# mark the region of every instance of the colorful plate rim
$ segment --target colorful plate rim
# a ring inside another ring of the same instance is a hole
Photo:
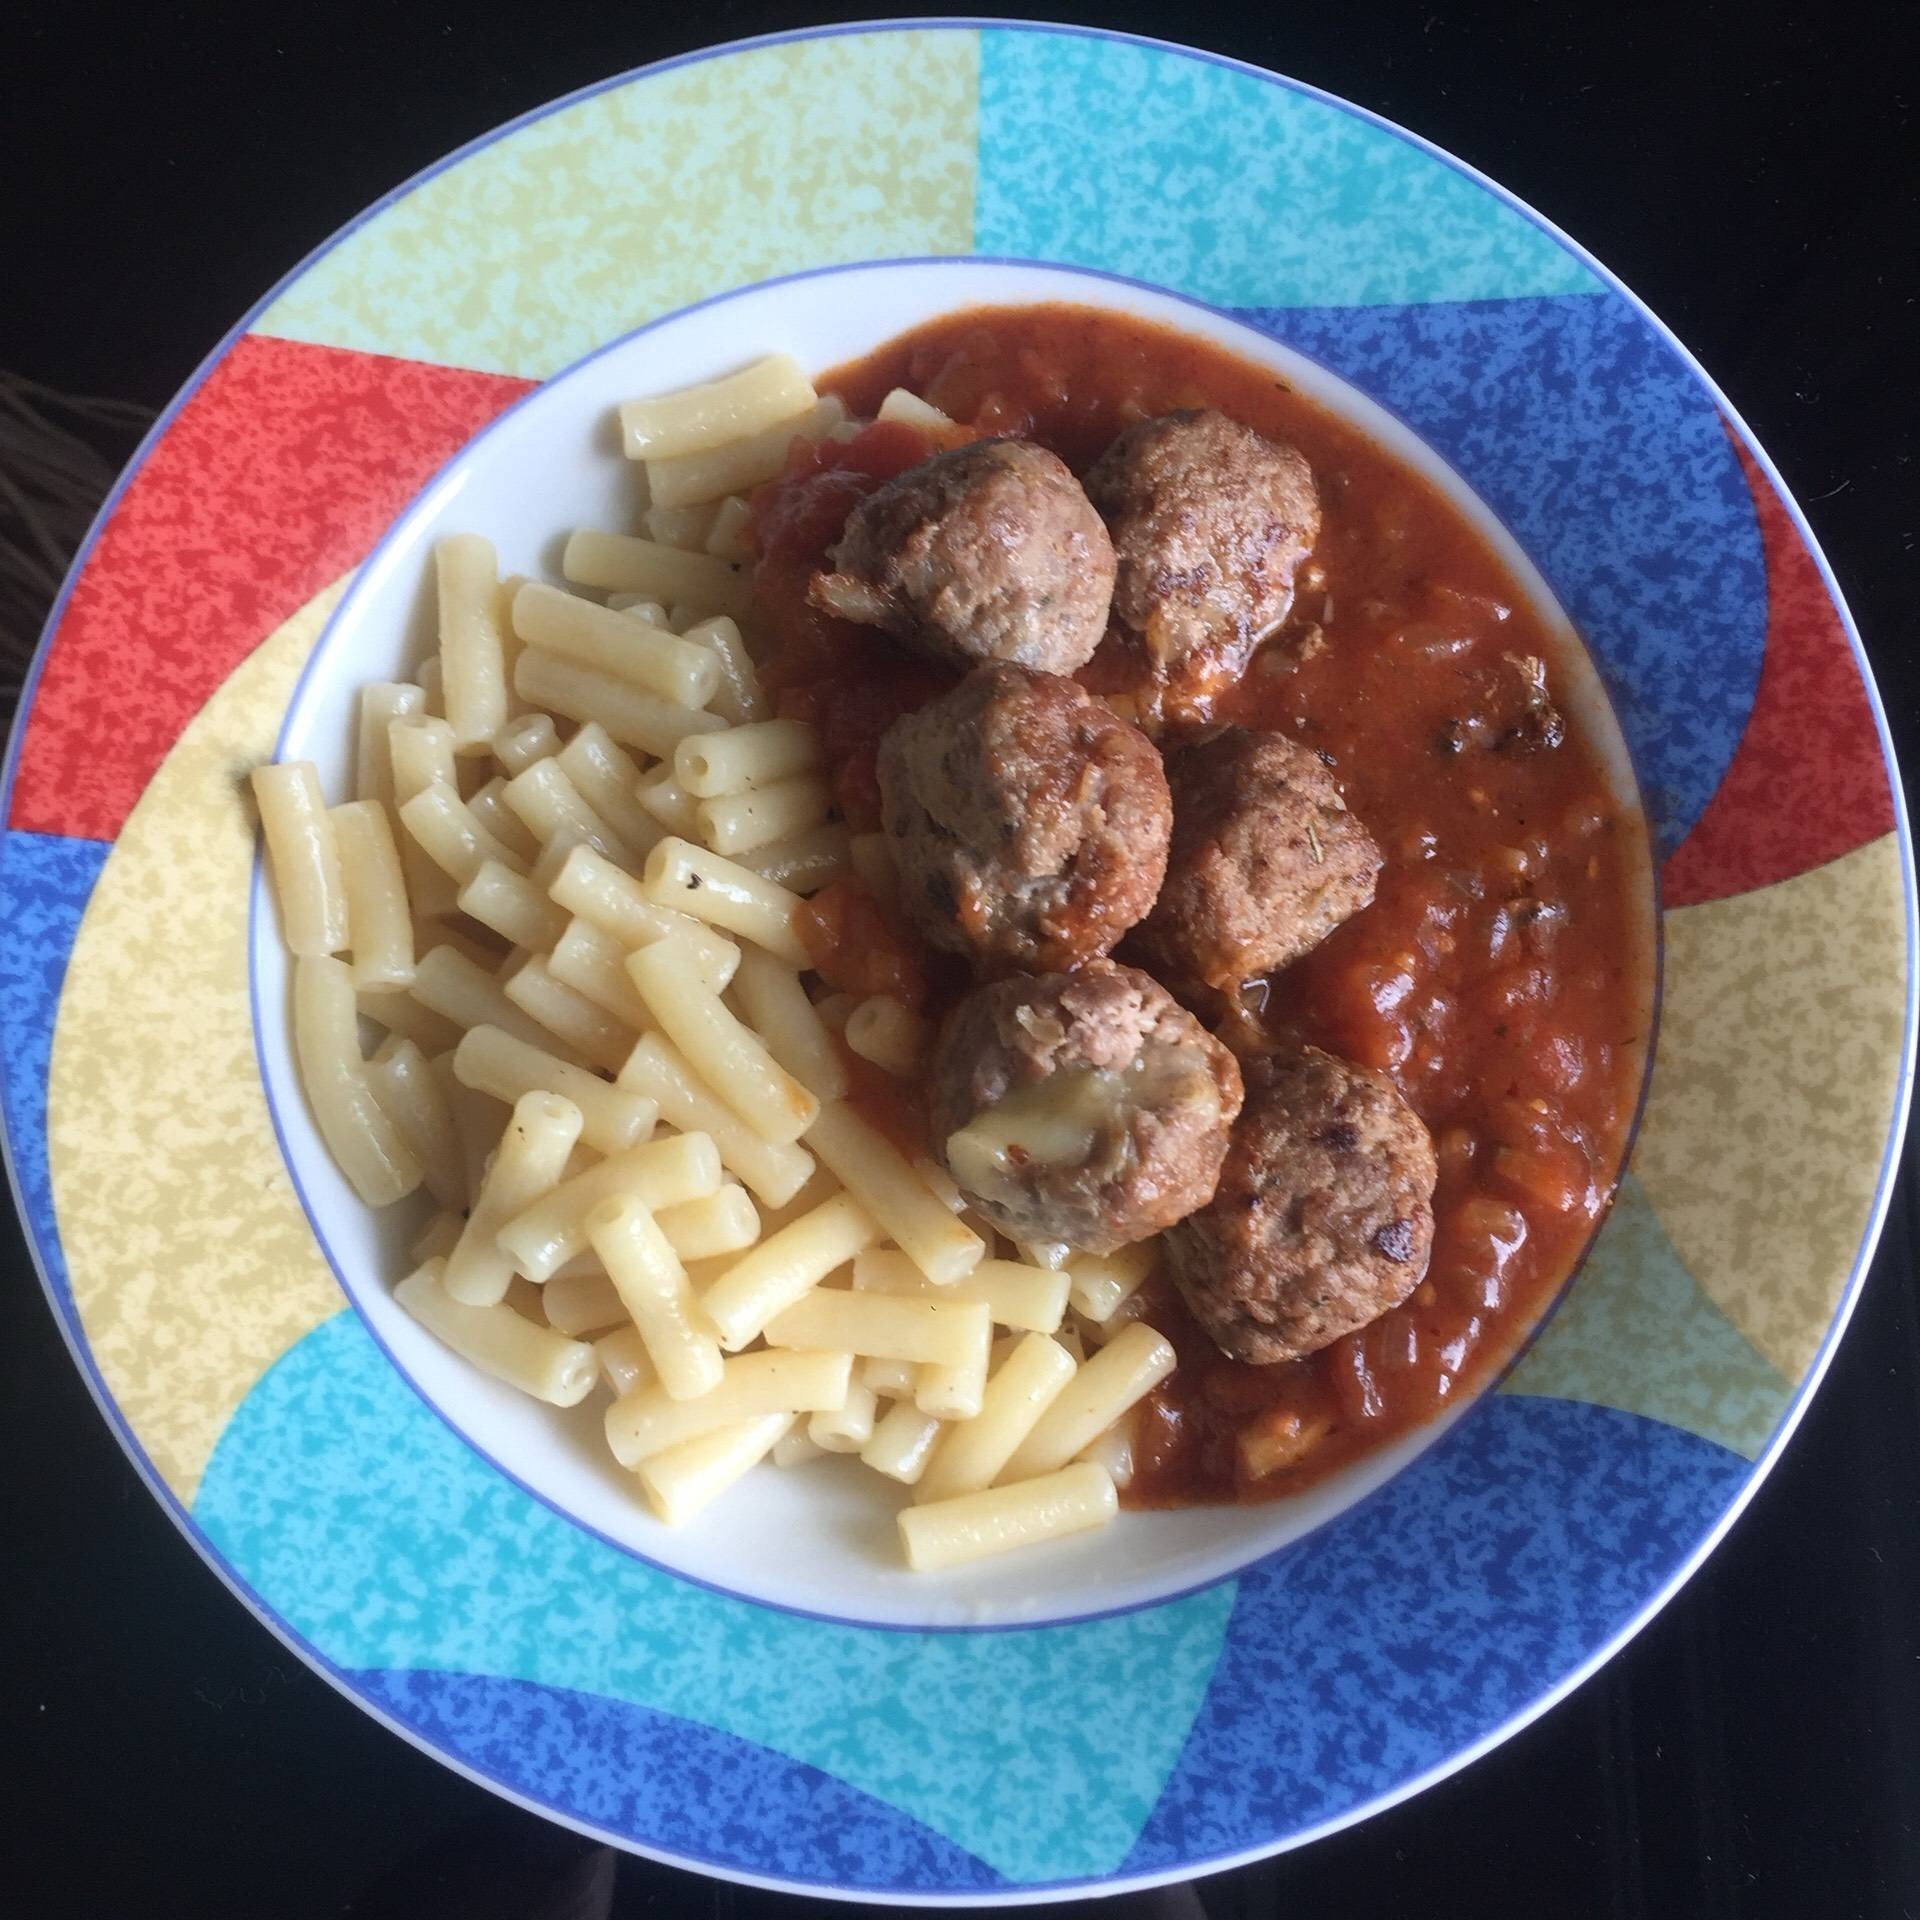
[[[1668,1600],[1732,1524],[1790,1436],[1825,1371],[1852,1310],[1883,1221],[1911,1091],[1915,1024],[1915,898],[1910,831],[1885,716],[1853,621],[1803,516],[1749,430],[1690,354],[1614,276],[1524,203],[1430,143],[1329,94],[1227,57],[1134,36],[1038,23],[957,18],[886,21],[797,30],[700,50],[602,81],[535,109],[476,139],[385,195],[298,264],[228,332],[163,413],[104,503],[61,589],[27,677],[0,784],[8,811],[7,851],[34,829],[12,826],[23,745],[48,659],[78,586],[130,488],[186,409],[265,312],[319,264],[418,189],[530,127],[632,85],[749,53],[903,33],[1049,38],[1197,65],[1319,104],[1422,155],[1518,215],[1629,309],[1708,397],[1767,490],[1812,572],[1852,663],[1887,787],[1887,829],[1864,847],[1890,842],[1896,856],[1902,977],[1898,1003],[1898,1058],[1888,1091],[1883,1145],[1850,1261],[1820,1336],[1778,1414],[1719,1498],[1714,1519],[1610,1633],[1476,1737],[1403,1774],[1391,1787],[1264,1838],[1148,1865],[1130,1855],[1112,1871],[993,1878],[964,1888],[909,1876],[889,1884],[761,1868],[648,1840],[544,1801],[453,1747],[446,1732],[426,1729],[394,1700],[382,1701],[274,1608],[225,1557],[154,1462],[99,1366],[77,1319],[58,1244],[43,1245],[38,1202],[21,1178],[22,1101],[44,1130],[44,1085],[22,1087],[10,1030],[4,1108],[7,1167],[35,1260],[65,1340],[109,1424],[161,1504],[214,1569],[265,1624],[368,1711],[454,1768],[531,1808],[655,1858],[757,1884],[870,1898],[1030,1900],[1085,1890],[1152,1885],[1260,1857],[1344,1826],[1422,1789],[1524,1726],[1587,1677]],[[15,867],[14,883],[0,891],[16,904],[36,898]],[[10,1000],[21,986],[17,975],[7,979]],[[87,875],[82,905],[100,874]]]

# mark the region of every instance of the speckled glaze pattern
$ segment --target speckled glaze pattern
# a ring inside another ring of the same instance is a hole
[[[974,247],[978,252],[1087,266],[1165,285],[1220,307],[1365,306],[1595,291],[1591,270],[1539,228],[1451,167],[1439,166],[1398,136],[1339,105],[1230,64],[1169,56],[1163,49],[1082,37],[989,29],[980,35],[979,179]]]
[[[212,368],[131,476],[97,542],[78,566],[19,733],[7,821],[13,828],[112,839],[188,720],[267,633],[363,558],[383,529],[448,455],[525,390],[526,383],[243,336]]]
[[[1709,1439],[1748,1460],[1757,1457],[1790,1401],[1793,1381],[1763,1355],[1703,1290],[1674,1250],[1637,1177],[1629,1173],[1570,1294],[1502,1386],[1502,1392],[1611,1406]]]
[[[182,1501],[190,1500],[217,1437],[264,1369],[295,1340],[339,1307],[339,1291],[301,1210],[274,1138],[257,1074],[242,911],[254,863],[256,822],[245,787],[246,771],[268,756],[293,685],[345,584],[331,587],[268,638],[185,729],[122,827],[79,926],[53,1036],[46,1119],[53,1194],[77,1320],[105,1385],[138,1433],[155,1470]]]
[[[726,68],[689,64],[589,95],[480,150],[382,210],[271,305],[257,324],[267,334],[537,378],[547,378],[611,338],[719,290],[836,262],[969,251],[972,241],[976,36],[963,31],[795,40],[742,52]]]
[[[562,1685],[689,1718],[827,1771],[940,1833],[1015,1880],[1107,1874],[1126,1852],[1158,1796],[1212,1676],[1233,1594],[1229,1585],[1104,1620],[982,1635],[908,1633],[811,1621],[696,1588],[585,1533],[490,1469],[423,1406],[350,1314],[324,1325],[271,1370],[233,1420],[206,1475],[194,1513],[229,1564],[258,1592],[288,1596],[287,1622],[336,1666],[431,1668]],[[1046,1710],[1075,1694],[1088,1670],[1102,1674],[1100,1717]]]
[[[316,1666],[415,1740],[558,1817],[706,1870],[899,1898],[1114,1889],[1293,1844],[1459,1763],[1554,1700],[1668,1596],[1764,1472],[1807,1397],[1864,1269],[1911,1072],[1912,863],[1871,695],[1843,609],[1762,456],[1668,335],[1572,247],[1463,168],[1341,102],[1212,57],[1072,30],[957,24],[824,30],[669,64],[535,114],[396,193],[290,278],[210,360],[136,462],[57,608],[10,752],[0,847],[0,1061],[9,1164],[54,1308],[130,1451],[204,1553]],[[338,585],[432,471],[519,395],[634,324],[763,277],[878,257],[972,253],[1077,263],[1225,306],[1398,412],[1502,517],[1569,610],[1619,710],[1663,866],[1664,1008],[1643,1124],[1620,1200],[1555,1317],[1508,1379],[1389,1485],[1233,1579],[1123,1615],[993,1631],[905,1632],[796,1615],[694,1585],[613,1546],[518,1488],[428,1410],[342,1301],[278,1154],[259,1080],[245,970],[251,835],[239,779],[269,748]]]
[[[1584,639],[1610,695],[1638,772],[1657,855],[1683,840],[1725,774],[1751,710],[1767,640],[1766,568],[1752,498],[1713,398],[1643,316],[1613,295],[1593,295],[1343,310],[1252,310],[1240,316],[1333,369],[1392,408],[1448,459],[1508,525],[1544,575]]]
[[[1878,1171],[1861,1146],[1878,1135],[1897,1096],[1905,994],[1897,956],[1905,907],[1899,849],[1890,835],[1828,864],[1758,892],[1667,913],[1665,987],[1655,1080],[1633,1159],[1633,1167],[1673,1247],[1715,1306],[1791,1381],[1806,1374],[1844,1286]]]

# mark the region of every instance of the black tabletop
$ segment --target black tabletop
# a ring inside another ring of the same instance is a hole
[[[1781,466],[1851,598],[1905,757],[1920,766],[1915,368],[1920,362],[1912,6],[1838,1],[1782,15],[1736,4],[1678,4],[1637,19],[1620,7],[1424,4],[1055,8],[1054,14],[1186,40],[1277,68],[1389,115],[1492,174],[1594,249],[1696,350]],[[1624,1654],[1526,1732],[1414,1802],[1286,1858],[1106,1912],[1395,1916],[1420,1911],[1568,1916],[1920,1916],[1920,1322],[1916,1320],[1912,1155],[1863,1302],[1799,1435],[1710,1564]],[[724,1888],[596,1849],[472,1787],[362,1716],[257,1625],[189,1549],[138,1483],[65,1357],[9,1216],[0,1232],[0,1542],[0,1729],[16,1772],[0,1834],[0,1909],[25,1915],[366,1916],[785,1913],[810,1903]],[[160,5],[33,0],[0,27],[0,365],[60,387],[162,404],[258,293],[374,196],[471,136],[586,81],[701,44],[831,17],[749,6]]]

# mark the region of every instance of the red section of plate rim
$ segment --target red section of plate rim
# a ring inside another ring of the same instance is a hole
[[[318,592],[359,563],[403,507],[454,452],[535,382],[245,334],[214,364],[137,467],[87,555],[47,650],[23,720],[7,825],[15,829],[111,841],[192,716],[257,645]]]

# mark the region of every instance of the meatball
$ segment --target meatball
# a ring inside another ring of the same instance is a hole
[[[882,739],[878,763],[883,819],[893,847],[904,905],[931,943],[997,968],[1066,968],[1103,954],[1150,909],[1165,872],[1172,803],[1159,755],[1145,737],[1073,681],[1009,664],[979,668],[950,693],[895,722]]]
[[[1181,985],[1230,992],[1243,980],[1287,966],[1372,901],[1383,858],[1369,834],[1347,806],[1317,754],[1276,733],[1230,729],[1168,755],[1166,769],[1173,796],[1174,818],[1166,882],[1137,939],[1148,963]]]
[[[1215,411],[1185,411],[1144,421],[1121,433],[1086,475],[1086,491],[1108,524],[1118,560],[1112,616],[1142,642],[1157,677],[1185,698],[1201,697],[1243,670],[1256,644],[1283,622],[1292,604],[1295,574],[1319,537],[1320,510],[1311,469],[1302,455]]]
[[[932,1062],[931,1117],[936,1148],[956,1182],[993,1226],[1020,1241],[1063,1241],[1085,1252],[1106,1252],[1153,1235],[1210,1198],[1243,1093],[1236,1059],[1146,974],[1099,960],[1076,973],[1012,977],[978,988],[957,1005],[942,1028]]]
[[[834,571],[816,575],[809,589],[814,603],[844,618],[882,628],[924,652],[965,667],[997,659],[1068,675],[1086,663],[1104,634],[1116,565],[1107,530],[1069,469],[1046,449],[1018,440],[988,440],[947,452],[899,475],[855,507],[831,556]]]
[[[1172,1229],[1163,1242],[1172,1276],[1199,1324],[1227,1355],[1255,1365],[1302,1357],[1371,1322],[1406,1299],[1425,1275],[1432,1243],[1436,1158],[1428,1131],[1385,1077],[1312,1048],[1246,1062],[1246,1099],[1212,1203]]]

